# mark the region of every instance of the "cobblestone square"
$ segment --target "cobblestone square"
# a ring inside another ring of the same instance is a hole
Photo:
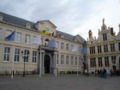
[[[107,79],[98,77],[90,76],[88,77],[80,75],[78,77],[75,75],[65,75],[56,77],[49,75],[51,76],[47,75],[49,76],[44,76],[40,78],[37,76],[30,76],[22,77],[18,76],[20,77],[15,77],[12,79],[9,77],[0,77],[0,90],[120,90],[120,77],[109,77],[105,78]]]

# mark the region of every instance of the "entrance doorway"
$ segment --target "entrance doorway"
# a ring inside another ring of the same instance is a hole
[[[45,55],[44,63],[44,67],[45,73],[50,73],[50,56],[49,55]]]

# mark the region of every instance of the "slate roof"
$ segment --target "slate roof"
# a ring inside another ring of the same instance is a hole
[[[35,23],[30,21],[19,18],[11,15],[5,14],[7,13],[0,12],[0,16],[1,14],[3,16],[3,20],[4,22],[18,26],[26,28],[26,23],[32,24],[31,25],[31,29],[33,30],[37,30],[35,27]],[[72,41],[74,41],[75,36],[59,31],[56,31],[57,36],[58,35],[62,35],[64,38],[65,39]],[[81,39],[81,43],[85,41],[85,39],[83,39],[80,35]]]
[[[36,24],[30,21],[19,18],[11,15],[9,15],[5,13],[0,12],[0,15],[4,16],[3,17],[3,21],[9,23],[9,24],[13,24],[17,26],[20,26],[26,28],[26,23],[30,23],[31,25],[31,29],[36,30],[37,30],[34,25]]]

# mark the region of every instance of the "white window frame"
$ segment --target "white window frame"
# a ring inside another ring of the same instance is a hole
[[[4,56],[3,60],[4,62],[8,62],[10,59],[10,47],[4,47]],[[7,49],[7,50],[6,51],[6,49]],[[8,49],[9,49],[9,50],[8,51]]]

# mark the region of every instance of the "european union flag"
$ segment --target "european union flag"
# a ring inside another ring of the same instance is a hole
[[[11,34],[6,37],[5,36],[5,41],[14,41],[15,37],[15,32],[14,30]]]
[[[56,48],[56,41],[54,40],[49,40],[48,43],[48,48]]]

